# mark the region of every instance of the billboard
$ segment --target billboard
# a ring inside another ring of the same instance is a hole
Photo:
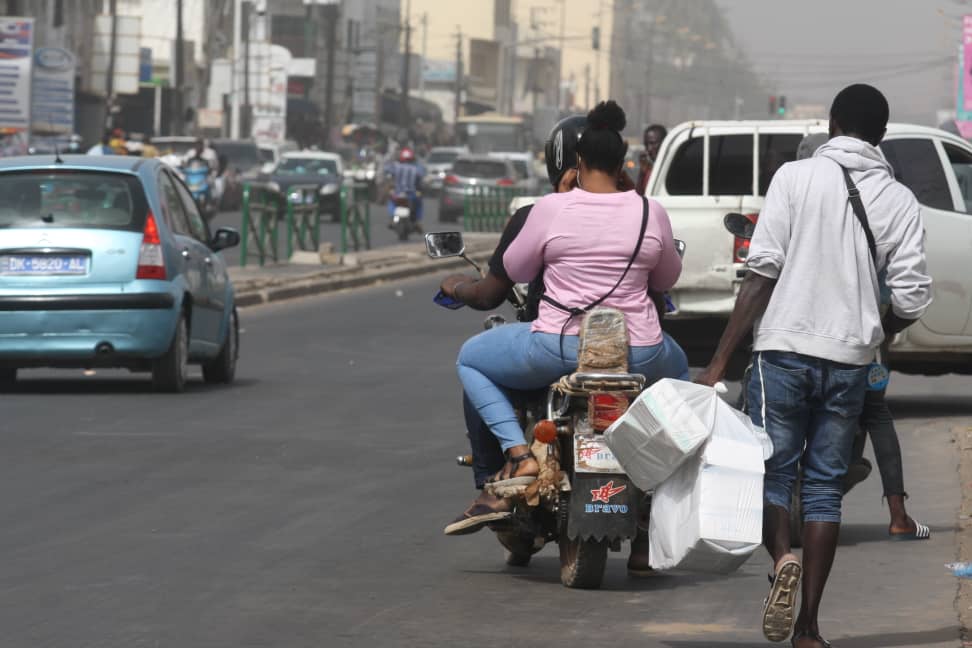
[[[140,49],[141,17],[117,15],[116,19],[115,57],[113,71],[113,94],[137,94],[139,90],[139,81],[141,54]],[[98,94],[105,95],[107,91],[107,73],[111,56],[112,15],[97,15],[95,19],[94,49],[91,64],[92,69],[90,90]]]
[[[51,47],[37,49],[34,56],[34,66],[32,88],[32,100],[31,129],[33,133],[60,135],[68,135],[74,133],[74,87],[76,58],[70,51],[60,48]]]
[[[33,43],[33,19],[16,17],[0,17],[0,132],[8,133],[27,130],[30,124],[32,51]]]
[[[442,60],[426,59],[422,65],[422,72],[423,80],[427,83],[455,84],[456,80],[456,61],[452,60]]]

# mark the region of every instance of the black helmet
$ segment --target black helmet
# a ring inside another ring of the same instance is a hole
[[[587,127],[587,117],[582,115],[574,115],[563,119],[554,126],[545,144],[545,158],[548,178],[552,186],[556,189],[565,171],[577,165],[576,147],[581,136]]]

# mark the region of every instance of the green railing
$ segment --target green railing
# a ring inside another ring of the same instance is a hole
[[[510,216],[509,210],[511,201],[516,197],[524,195],[523,191],[515,187],[473,186],[466,190],[463,203],[463,229],[468,232],[501,232],[505,226]]]
[[[288,259],[292,256],[295,250],[318,252],[320,245],[320,204],[319,189],[318,185],[293,185],[287,188],[285,198],[287,203],[285,220],[286,224],[286,254]]]
[[[356,184],[352,186],[342,186],[340,197],[341,249],[342,255],[350,251],[348,250],[358,251],[362,249],[371,249],[370,231],[370,211],[369,190],[366,184]]]
[[[278,262],[278,233],[279,217],[284,197],[276,188],[266,184],[248,183],[243,187],[240,256],[240,265],[245,267],[251,256],[255,257],[260,265],[264,265],[268,258]]]

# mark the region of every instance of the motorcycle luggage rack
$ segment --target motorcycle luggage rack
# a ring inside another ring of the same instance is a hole
[[[639,393],[644,390],[646,382],[645,376],[638,374],[621,373],[617,374],[610,373],[576,372],[562,378],[552,387],[565,395],[585,395],[590,393],[603,391]]]

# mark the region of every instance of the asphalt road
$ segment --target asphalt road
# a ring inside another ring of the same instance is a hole
[[[371,226],[370,231],[372,248],[378,248],[399,243],[395,232],[387,227],[388,218],[385,206],[373,203],[369,204]],[[438,199],[427,197],[424,202],[423,223],[428,231],[447,230],[462,231],[461,218],[459,222],[439,223],[439,210]],[[339,223],[332,222],[330,214],[325,214],[322,218],[320,241],[332,243],[334,251],[340,251],[341,241],[341,228]],[[220,212],[213,220],[210,227],[215,231],[216,227],[229,226],[243,232],[241,211]],[[240,248],[225,250],[222,254],[230,265],[239,265]],[[278,250],[281,260],[285,260],[285,228],[282,223],[280,227]]]
[[[440,530],[473,496],[471,474],[453,464],[453,457],[465,449],[453,360],[463,339],[481,328],[482,314],[433,307],[434,280],[425,279],[243,311],[242,357],[237,385],[227,388],[206,387],[196,378],[185,395],[153,395],[146,378],[121,372],[25,371],[15,393],[3,396],[0,449],[0,646],[6,647],[473,646],[629,646],[679,648],[745,648],[765,645],[757,626],[768,561],[761,550],[733,576],[661,575],[646,579],[630,579],[623,568],[628,549],[611,557],[602,591],[569,591],[559,584],[556,549],[545,548],[527,569],[508,568],[491,533],[448,539]],[[941,566],[954,558],[959,486],[949,428],[972,422],[969,378],[925,379],[893,376],[890,404],[898,417],[912,513],[933,528],[933,539],[923,543],[891,543],[876,476],[849,495],[840,551],[822,612],[823,629],[837,648],[958,647],[954,579]]]

